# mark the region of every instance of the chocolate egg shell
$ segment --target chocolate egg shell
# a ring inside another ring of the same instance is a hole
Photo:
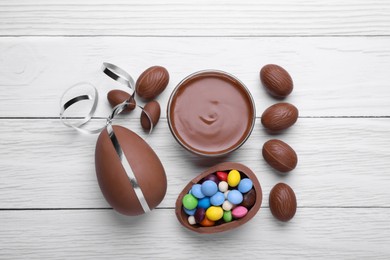
[[[277,139],[273,139],[266,142],[263,146],[262,153],[263,157],[268,164],[275,169],[281,172],[288,172],[292,170],[296,167],[298,160],[297,155],[293,149],[286,143]]]
[[[150,100],[155,98],[164,91],[167,86],[169,82],[169,75],[168,70],[161,66],[152,66],[143,72],[139,77],[136,83],[136,92],[142,99]]]
[[[136,106],[136,101],[132,98],[130,94],[124,91],[120,90],[112,90],[107,94],[107,98],[111,106],[114,107],[124,102],[125,101],[130,99],[131,100],[130,103],[125,110],[121,111],[124,112],[129,112],[133,110]]]
[[[98,182],[101,190],[108,203],[117,211],[123,214],[133,216],[145,213],[139,194],[141,191],[149,209],[153,209],[161,202],[165,195],[167,187],[167,181],[164,169],[157,155],[147,143],[143,139],[133,132],[126,128],[119,126],[112,126],[115,138],[123,151],[122,156],[123,160],[128,162],[135,177],[135,181],[125,169],[116,150],[119,147],[114,147],[113,142],[108,133],[107,129],[104,129],[99,136],[96,144],[95,157],[95,166]]]
[[[147,103],[144,108],[144,111],[146,111],[150,117],[149,119],[147,115],[143,112],[141,113],[141,117],[140,119],[141,125],[144,130],[150,130],[151,126],[150,121],[151,120],[154,128],[156,126],[159,120],[161,112],[161,109],[159,103],[156,101],[151,101]]]
[[[284,98],[292,92],[293,88],[293,82],[291,77],[287,71],[283,68],[277,65],[273,64],[268,64],[263,67],[260,72],[260,77],[261,81],[268,93],[274,97],[279,99]]]
[[[286,222],[293,218],[296,212],[297,207],[297,203],[295,194],[291,187],[286,184],[282,183],[277,183],[272,189],[269,196],[269,205],[271,212],[275,218],[279,219],[278,220]]]
[[[262,190],[259,182],[255,174],[247,167],[241,164],[237,163],[230,162],[226,162],[214,166],[208,169],[196,177],[188,183],[179,195],[176,201],[175,210],[176,216],[179,222],[185,227],[193,231],[198,233],[209,234],[214,233],[221,232],[233,229],[240,226],[244,224],[254,217],[259,210],[262,202]],[[253,188],[255,192],[256,196],[256,200],[254,205],[250,208],[246,216],[240,219],[233,220],[232,222],[224,223],[219,225],[208,227],[204,227],[196,225],[190,225],[187,220],[188,218],[187,214],[183,211],[182,201],[183,197],[187,194],[194,184],[198,183],[205,177],[213,173],[220,171],[229,171],[233,169],[238,170],[241,174],[251,179],[253,183]]]
[[[284,130],[294,125],[298,118],[299,113],[297,108],[293,105],[285,102],[281,102],[273,105],[266,109],[263,113],[261,118],[261,122],[266,129],[271,133],[276,133],[280,131]]]

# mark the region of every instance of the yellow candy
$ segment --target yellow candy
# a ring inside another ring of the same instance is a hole
[[[229,186],[234,187],[236,187],[239,183],[241,179],[240,174],[237,170],[231,170],[228,175],[227,179]]]
[[[222,218],[223,216],[223,209],[221,207],[217,206],[210,206],[206,211],[206,216],[209,220],[214,221],[216,221]]]

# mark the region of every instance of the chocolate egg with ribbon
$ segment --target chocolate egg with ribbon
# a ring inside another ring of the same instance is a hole
[[[167,181],[164,169],[157,155],[147,143],[139,136],[127,128],[115,125],[113,126],[109,125],[106,129],[101,132],[97,141],[95,153],[95,165],[98,182],[101,190],[108,203],[117,211],[123,214],[132,216],[142,214],[149,211],[157,206],[163,199],[165,195],[167,187]]]
[[[112,124],[115,117],[128,109],[141,108],[145,120],[149,121],[150,126],[149,134],[155,125],[152,115],[145,109],[134,102],[134,80],[129,74],[120,68],[110,63],[103,63],[102,69],[105,74],[116,81],[127,86],[133,93],[126,95],[126,99],[114,106],[104,126],[92,129],[85,126],[89,123],[97,108],[98,94],[96,87],[87,82],[80,82],[69,88],[63,95],[60,102],[60,119],[65,125],[85,134],[91,134],[100,133],[96,144],[95,155],[95,166],[98,183],[103,194],[108,203],[119,213],[132,216],[143,214],[155,208],[164,198],[167,187],[166,175],[162,164],[157,155],[153,150],[142,138],[132,131],[126,128]],[[75,106],[77,104],[87,105],[85,111]],[[70,116],[68,111],[79,112],[76,116]]]

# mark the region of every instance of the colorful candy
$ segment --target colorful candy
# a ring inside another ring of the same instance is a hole
[[[186,214],[190,216],[194,215],[196,210],[196,208],[195,208],[191,210],[187,209],[188,208],[183,207]]]
[[[222,192],[218,192],[214,194],[210,199],[210,203],[215,206],[219,206],[223,204],[225,200],[224,194]]]
[[[200,224],[202,226],[207,227],[214,226],[215,222],[210,220],[209,220],[206,216]]]
[[[205,197],[205,198],[199,200],[198,203],[198,207],[200,207],[206,209],[210,207],[211,206],[210,199],[209,197]]]
[[[203,181],[211,180],[212,181],[216,183],[217,184],[218,184],[220,180],[219,180],[217,176],[213,174],[211,174],[209,175],[204,178],[203,177]]]
[[[218,188],[220,192],[224,192],[228,190],[228,183],[225,181],[221,181],[220,183],[219,181]]]
[[[190,192],[183,197],[183,210],[188,216],[188,223],[191,225],[197,225],[207,227],[226,223],[245,217],[255,203],[256,193],[253,187],[253,182],[245,176],[241,177],[241,173],[238,171],[233,169],[228,172],[223,172],[221,171],[207,176],[200,181],[201,184],[194,184],[190,190]]]
[[[200,184],[196,184],[192,186],[191,190],[191,194],[198,199],[201,199],[205,197],[206,196],[202,193],[201,189],[201,185]]]
[[[215,206],[210,206],[206,211],[206,217],[210,220],[212,221],[216,221],[222,218],[223,216],[223,209],[221,207]]]
[[[248,209],[242,206],[238,206],[232,210],[232,216],[237,219],[244,217],[248,212]]]
[[[201,184],[201,189],[202,193],[206,196],[212,196],[218,191],[218,187],[216,183],[215,182],[210,180],[207,180]]]
[[[227,200],[225,200],[222,205],[223,210],[225,211],[229,211],[233,208],[233,204]]]
[[[191,194],[194,195],[195,198],[200,199],[204,198],[205,196],[202,192],[202,185],[198,184],[194,184],[196,185],[192,186],[191,190]]]
[[[197,207],[198,201],[192,194],[186,194],[183,198],[183,202],[182,200],[183,205],[186,209],[191,210],[195,209]]]
[[[194,216],[189,216],[188,219],[189,224],[191,225],[195,225],[196,223]]]
[[[236,205],[240,204],[243,200],[243,196],[242,193],[237,190],[231,190],[228,194],[228,198],[227,196],[228,201],[235,205]]]
[[[216,175],[220,181],[224,181],[227,182],[227,178],[228,174],[225,172],[223,172],[219,171],[221,172],[216,172]]]
[[[229,186],[234,187],[236,187],[239,183],[241,179],[240,174],[237,170],[231,170],[228,175],[227,177],[227,181],[229,185]]]
[[[206,210],[203,208],[197,208],[194,216],[195,218],[196,223],[201,223],[205,217]]]
[[[246,193],[250,190],[251,190],[253,186],[253,182],[248,178],[245,178],[241,180],[238,185],[238,190],[242,193]]]
[[[223,216],[223,220],[226,222],[231,222],[232,220],[232,212],[230,211],[224,211]]]

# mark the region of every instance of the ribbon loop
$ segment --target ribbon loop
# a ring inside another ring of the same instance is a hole
[[[134,93],[135,86],[135,82],[133,78],[125,71],[119,67],[115,65],[110,63],[104,62],[102,66],[102,71],[108,76],[114,80],[122,84],[128,86]]]
[[[98,92],[96,88],[93,84],[86,82],[77,83],[66,90],[61,98],[60,105],[60,118],[63,124],[80,132],[88,134],[95,134],[100,132],[107,126],[112,124],[113,119],[126,109],[128,105],[131,105],[135,95],[135,81],[126,71],[115,65],[110,63],[104,62],[102,66],[102,71],[108,76],[114,80],[128,87],[132,92],[130,98],[124,101],[113,108],[110,114],[107,118],[106,124],[105,126],[93,129],[84,129],[85,125],[89,122],[96,111],[98,100]],[[68,117],[65,115],[67,110],[74,105],[83,101],[90,101],[92,105],[87,114],[87,115],[79,117]],[[137,105],[147,117],[150,123],[149,135],[151,133],[154,125],[151,117],[147,111],[145,111],[143,107]],[[72,94],[75,90],[79,90],[80,94]],[[78,120],[77,122],[70,122],[71,119]]]

